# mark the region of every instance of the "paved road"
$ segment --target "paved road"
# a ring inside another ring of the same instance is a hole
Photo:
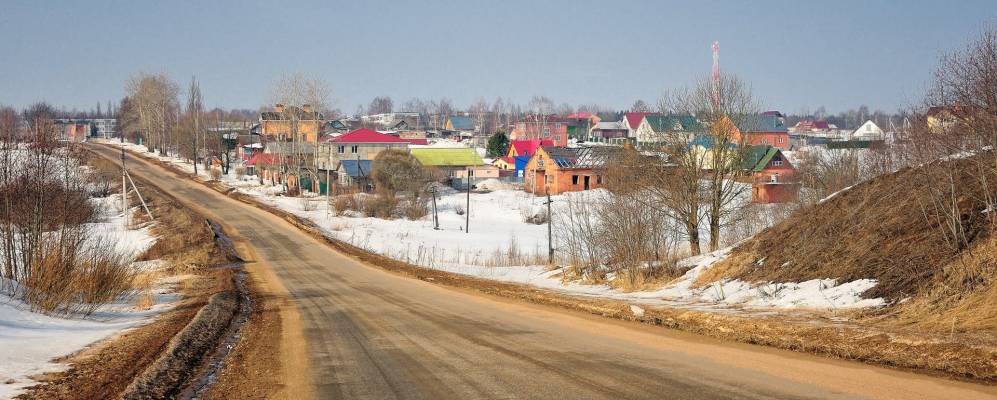
[[[151,181],[181,199],[203,206],[212,217],[224,221],[254,248],[259,258],[273,269],[298,306],[309,356],[311,380],[317,399],[463,399],[486,398],[587,399],[755,399],[840,398],[993,398],[995,388],[954,382],[848,362],[832,360],[756,346],[726,343],[660,328],[646,327],[450,289],[395,275],[359,263],[332,250],[278,218],[130,157],[130,171]],[[104,154],[117,154],[105,148]]]

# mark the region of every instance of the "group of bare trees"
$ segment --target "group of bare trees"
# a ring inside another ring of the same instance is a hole
[[[178,124],[179,106],[178,97],[180,90],[179,86],[164,73],[139,73],[129,78],[125,84],[125,89],[127,101],[122,109],[123,119],[118,123],[123,123],[123,128],[140,132],[147,148],[164,156],[171,148],[175,148],[178,139],[175,134],[175,129]]]
[[[49,115],[36,107],[23,115],[31,121],[26,131],[20,129],[18,115],[10,109],[0,109],[0,278],[0,291],[23,300],[35,311],[61,314],[90,313],[130,289],[132,272],[115,251],[112,243],[94,235],[85,225],[97,218],[97,211],[87,199],[93,195],[107,195],[107,182],[97,182],[80,167],[80,154],[69,144],[60,142]]]
[[[636,183],[637,179],[633,175],[634,169],[643,164],[653,163],[652,157],[643,155],[632,149],[622,151],[619,157],[611,162],[604,171],[610,193],[596,191],[575,193],[561,198],[562,204],[550,219],[555,230],[557,250],[563,260],[570,265],[566,278],[593,281],[602,280],[609,272],[616,275],[615,282],[628,289],[640,289],[644,284],[662,277],[673,277],[679,272],[674,268],[675,262],[680,257],[679,246],[681,228],[675,224],[675,220],[657,208],[646,207],[647,189]]]

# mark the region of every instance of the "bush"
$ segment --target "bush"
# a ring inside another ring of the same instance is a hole
[[[317,209],[317,204],[309,198],[307,197],[302,197],[299,199],[302,211],[313,211]]]
[[[340,216],[344,214],[346,210],[357,210],[358,204],[354,196],[352,195],[345,195],[343,196],[338,196],[334,198],[332,206],[335,212],[336,216]]]
[[[222,172],[219,168],[211,168],[209,171],[209,176],[210,176],[212,180],[218,180],[221,178]]]
[[[549,220],[549,216],[546,210],[537,208],[529,207],[520,208],[520,212],[524,222],[539,225],[546,224]]]
[[[422,218],[429,214],[429,210],[427,206],[424,202],[413,201],[407,204],[404,210],[404,214],[407,219],[412,220],[417,220]]]
[[[244,178],[246,174],[246,168],[243,166],[237,166],[234,170],[234,172],[236,176],[240,180]]]
[[[379,195],[377,196],[364,196],[360,201],[363,212],[365,216],[386,219],[393,218],[398,201],[391,197]]]

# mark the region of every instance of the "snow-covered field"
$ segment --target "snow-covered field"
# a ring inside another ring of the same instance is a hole
[[[585,284],[561,281],[558,270],[548,270],[544,265],[493,266],[512,247],[525,256],[544,256],[547,250],[547,226],[524,222],[524,215],[539,210],[546,199],[515,190],[498,190],[487,193],[472,193],[468,208],[466,194],[454,191],[444,192],[438,202],[439,230],[435,229],[430,215],[415,221],[403,219],[388,220],[354,216],[336,216],[329,212],[324,196],[308,199],[279,196],[279,188],[258,185],[253,179],[240,181],[231,175],[221,178],[224,183],[265,203],[312,221],[328,236],[389,257],[426,267],[493,280],[525,284],[576,295],[610,298],[651,305],[664,305],[705,309],[730,309],[734,307],[787,309],[794,308],[830,310],[884,305],[884,299],[863,299],[860,294],[877,284],[874,280],[864,279],[840,284],[832,279],[819,279],[796,283],[750,283],[737,280],[729,280],[694,289],[691,285],[701,273],[726,256],[728,249],[684,260],[683,264],[689,269],[684,275],[658,290],[635,292],[622,292],[604,284]],[[555,215],[566,206],[569,197],[584,201],[587,196],[605,195],[599,190],[552,196]],[[466,230],[466,217],[455,212],[459,208],[470,209],[470,232]],[[178,160],[181,168],[192,172],[191,165]],[[128,145],[135,150],[145,150],[133,145]]]
[[[135,299],[123,298],[117,302],[100,307],[96,312],[85,318],[47,316],[29,311],[26,304],[6,294],[0,293],[0,399],[16,396],[23,388],[36,384],[28,377],[38,374],[58,371],[67,367],[54,360],[75,353],[94,343],[112,336],[126,329],[141,325],[168,308],[178,297],[171,288],[177,283],[175,278],[158,281],[152,291],[154,304],[151,308],[139,309],[133,305]],[[116,251],[128,260],[133,260],[156,242],[147,225],[134,230],[125,228],[118,195],[91,200],[101,212],[101,221],[85,225],[92,239],[113,244]],[[132,263],[134,267],[144,270],[160,267],[161,263],[153,261]],[[11,282],[0,282],[9,288],[16,286]],[[139,212],[136,207],[131,212]]]

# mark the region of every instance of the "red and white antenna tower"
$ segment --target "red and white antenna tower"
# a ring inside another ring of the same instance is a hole
[[[718,108],[720,103],[719,94],[720,77],[719,54],[719,41],[714,41],[712,45],[713,60],[712,75],[713,91],[713,95],[714,105]]]

